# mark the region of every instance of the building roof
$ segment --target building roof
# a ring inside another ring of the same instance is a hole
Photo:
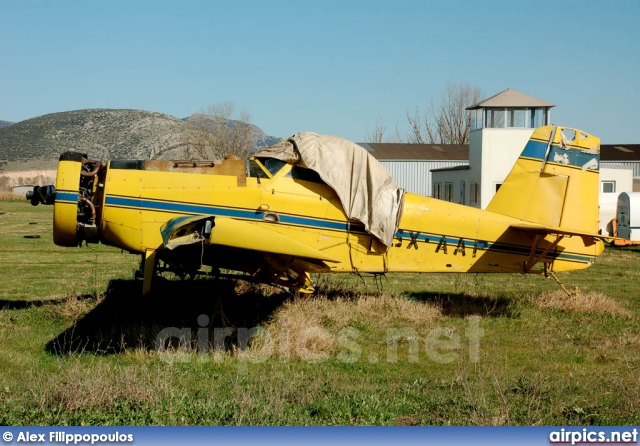
[[[449,161],[469,161],[469,145],[435,144],[380,143],[357,143],[372,154],[377,160],[426,160]],[[640,162],[640,144],[602,144],[600,150],[600,157],[602,161]]]
[[[602,144],[600,148],[600,157],[601,161],[619,161],[636,162],[640,161],[640,144]]]
[[[467,108],[467,110],[473,110],[488,107],[554,107],[556,104],[549,103],[509,88],[489,98],[483,100]]]
[[[469,157],[469,145],[441,144],[418,144],[396,143],[358,143],[363,147],[378,160],[433,160],[468,161]]]

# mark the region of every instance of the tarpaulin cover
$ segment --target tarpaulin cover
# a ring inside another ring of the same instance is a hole
[[[340,200],[346,216],[350,219],[356,220],[364,224],[366,231],[378,238],[385,246],[390,247],[397,230],[402,210],[404,191],[395,184],[389,172],[371,155],[362,147],[346,139],[334,136],[322,135],[311,132],[299,132],[291,137],[256,154],[256,158],[276,158],[291,164],[296,164],[315,171],[327,185],[334,189]]]

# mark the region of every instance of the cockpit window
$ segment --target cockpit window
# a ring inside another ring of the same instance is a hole
[[[259,158],[249,160],[248,167],[248,173],[250,177],[263,177],[267,176],[273,178],[287,163],[281,160],[273,158]],[[320,184],[325,184],[318,174],[318,173],[312,170],[298,166],[293,166],[291,170],[286,175],[286,177]]]
[[[325,184],[320,177],[317,172],[313,170],[305,168],[298,166],[294,166],[290,172],[286,176],[294,179],[312,182],[320,184]]]
[[[250,159],[248,162],[248,176],[254,178],[264,178],[268,177],[267,173],[265,172],[264,168],[258,160],[254,159]]]
[[[268,159],[264,159],[263,163],[272,176],[275,176],[286,163],[285,162],[278,159],[272,158],[266,158]]]

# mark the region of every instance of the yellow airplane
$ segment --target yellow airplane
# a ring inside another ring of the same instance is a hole
[[[55,186],[37,187],[28,196],[34,204],[54,204],[54,243],[65,247],[99,242],[142,255],[143,295],[150,292],[153,278],[158,270],[171,270],[182,276],[205,271],[216,276],[221,270],[240,271],[253,281],[274,284],[305,292],[314,291],[309,273],[530,273],[551,275],[555,272],[588,268],[603,250],[603,237],[598,235],[599,139],[576,129],[548,126],[536,129],[508,176],[486,210],[403,192],[380,165],[367,151],[343,139],[302,132],[254,156],[249,163],[231,156],[222,161],[113,160],[104,164],[72,151],[61,154]]]

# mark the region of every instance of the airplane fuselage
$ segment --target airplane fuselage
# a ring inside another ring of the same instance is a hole
[[[545,272],[540,268],[531,268],[532,260],[556,271],[586,268],[603,249],[601,241],[586,248],[578,237],[558,240],[551,236],[535,241],[536,235],[509,228],[518,220],[503,215],[423,196],[407,193],[399,226],[392,246],[387,249],[359,223],[348,220],[333,189],[317,180],[303,180],[291,170],[301,168],[283,163],[280,169],[271,176],[241,178],[236,175],[197,173],[156,170],[131,164],[111,163],[96,183],[93,201],[96,205],[99,240],[137,254],[162,247],[161,226],[175,217],[196,215],[231,218],[281,233],[325,253],[337,261],[327,262],[331,272],[385,273],[390,272],[468,272],[487,273],[510,272]],[[57,184],[56,215],[75,215],[78,204],[77,185]],[[224,259],[218,259],[219,266],[225,267]],[[77,169],[71,163],[68,169]]]

